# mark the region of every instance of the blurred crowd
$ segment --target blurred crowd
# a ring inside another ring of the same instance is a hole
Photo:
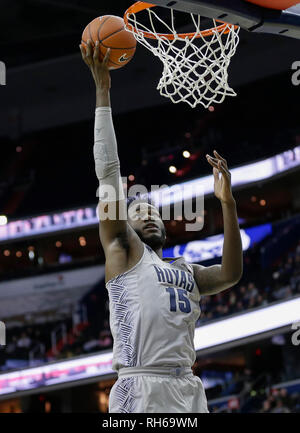
[[[76,335],[73,340],[68,342],[63,346],[61,352],[55,357],[61,359],[70,358],[77,355],[87,354],[104,350],[112,348],[113,344],[113,340],[111,334],[108,320],[105,320],[102,328],[96,336],[91,332],[91,328],[88,326],[82,330],[76,333]]]
[[[65,338],[58,340],[56,350],[53,350],[53,342],[51,338],[51,331],[57,327],[58,323],[51,323],[22,328],[16,328],[8,331],[6,346],[0,349],[0,370],[6,371],[15,368],[76,356],[100,351],[112,348],[113,342],[109,325],[109,314],[107,294],[103,288],[104,292],[98,298],[103,305],[103,295],[107,297],[101,313],[101,320],[87,322],[79,328],[75,329],[71,320],[64,323],[66,330]],[[197,325],[198,326],[209,321],[251,309],[265,306],[270,303],[283,300],[300,294],[300,240],[297,245],[282,257],[273,263],[271,272],[258,271],[257,258],[259,247],[245,255],[246,270],[244,276],[239,285],[213,296],[204,296],[201,300],[201,315]],[[99,316],[98,305],[93,301],[94,308],[92,316]],[[267,398],[264,408],[271,403]]]
[[[0,369],[10,369],[19,366],[27,366],[32,353],[38,353],[39,356],[45,352],[45,333],[46,329],[42,327],[36,327],[32,327],[18,328],[14,328],[11,333],[9,330],[6,337],[7,343],[5,347],[0,350]]]
[[[278,389],[264,390],[257,408],[257,406],[251,408],[251,404],[244,408],[240,403],[239,399],[233,399],[229,400],[224,404],[219,406],[214,406],[210,408],[210,411],[214,413],[300,413],[300,392],[296,391],[291,393],[288,392],[287,388],[282,388]]]
[[[274,386],[273,376],[269,372],[265,371],[264,373],[258,374],[247,367],[239,371],[234,372],[229,381],[224,380],[223,385],[217,384],[211,388],[206,390],[206,394],[209,402],[209,411],[216,413],[224,412],[227,413],[300,413],[300,379],[284,383],[278,386]],[[279,376],[284,377],[284,367],[279,370]]]
[[[262,273],[256,272],[255,277],[257,282],[250,281],[248,282],[243,282],[235,287],[224,291],[214,296],[206,296],[201,299],[201,314],[198,325],[210,320],[215,319],[254,308],[265,306],[272,302],[284,300],[296,295],[300,295],[300,240],[297,247],[288,253],[286,257],[280,259],[273,267],[268,278]]]
[[[286,388],[282,388],[278,390],[272,390],[266,395],[266,399],[263,401],[262,406],[259,412],[262,413],[287,413],[296,412],[300,413],[300,393],[296,392],[291,394],[289,394]]]
[[[0,349],[0,370],[8,370],[16,368],[39,364],[44,362],[69,358],[80,355],[99,351],[111,348],[113,343],[108,321],[105,319],[103,327],[96,335],[92,333],[91,328],[88,324],[75,330],[72,327],[71,323],[64,322],[68,331],[66,335],[66,341],[63,341],[63,337],[57,341],[57,351],[52,351],[51,331],[61,323],[54,323],[23,328],[17,328],[8,332],[7,339],[7,345]]]

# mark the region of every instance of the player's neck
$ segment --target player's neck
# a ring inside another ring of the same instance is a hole
[[[157,248],[159,249],[153,249],[153,251],[157,254],[160,259],[162,259],[163,255],[163,251],[162,248]]]

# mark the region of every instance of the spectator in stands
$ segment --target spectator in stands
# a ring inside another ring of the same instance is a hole
[[[291,405],[291,399],[286,388],[282,388],[279,390],[279,394],[285,406],[290,407]]]
[[[255,299],[255,298],[258,294],[258,290],[255,286],[253,282],[249,282],[248,284],[247,291],[244,297],[245,299],[249,301]]]
[[[32,341],[29,337],[25,332],[22,332],[20,337],[17,342],[17,347],[20,348],[25,349],[29,349],[31,345]]]
[[[293,393],[291,396],[291,402],[292,412],[299,413],[300,413],[300,394],[298,393]]]
[[[248,305],[248,309],[250,309],[256,307],[256,299],[254,297],[250,297],[249,300]]]
[[[274,408],[274,409],[271,410],[271,413],[290,413],[291,411],[290,409],[285,406],[282,399],[281,398],[277,398],[276,400],[276,404]]]
[[[231,291],[229,295],[229,301],[228,306],[229,310],[229,314],[233,314],[236,310],[237,298],[237,296],[234,291]]]
[[[298,293],[300,292],[300,274],[299,270],[295,269],[294,270],[291,279],[291,288],[293,292]]]
[[[245,309],[244,308],[242,301],[238,301],[236,305],[236,312],[241,312]]]
[[[298,392],[292,396],[289,395],[286,388],[282,388],[280,389],[274,389],[270,392],[272,392],[263,403],[260,412],[267,413],[290,413],[296,411],[297,399],[299,396]]]
[[[22,331],[21,336],[17,341],[17,349],[16,354],[18,358],[24,359],[28,359],[28,353],[32,343],[32,341],[28,335],[24,332],[23,333]]]
[[[248,309],[266,306],[270,302],[283,300],[300,294],[300,240],[296,245],[272,267],[272,272],[269,278],[264,279],[257,269],[258,258],[253,254],[248,253],[248,270],[245,276],[248,280],[244,280],[241,285],[211,297],[203,296],[200,303],[201,315],[196,325],[199,326],[209,321],[222,318],[228,315],[244,312]],[[59,354],[51,355],[51,360],[71,357],[76,354],[87,353],[106,349],[112,346],[112,340],[108,320],[108,301],[106,300],[104,311],[93,324],[85,330],[79,332],[74,341],[68,341]],[[46,351],[50,349],[49,332],[40,327],[41,331],[36,327],[23,332],[18,339],[16,331],[12,330],[3,353],[7,359],[19,358],[27,359],[29,350],[37,344],[41,343],[45,345]],[[282,395],[283,407],[289,407]],[[290,361],[284,364],[292,366],[293,354]],[[269,404],[275,409],[276,404],[270,400]],[[295,375],[296,367],[294,364],[291,369]],[[279,402],[277,409],[281,407]]]
[[[101,347],[100,341],[91,337],[83,344],[83,350],[85,353],[89,353],[95,351],[95,350],[99,350]]]
[[[271,403],[269,399],[268,399],[263,402],[263,405],[260,411],[258,412],[263,413],[270,413],[271,411]]]
[[[42,336],[40,330],[36,329],[33,334],[33,342],[36,344],[42,343]]]
[[[15,352],[17,348],[17,343],[18,341],[16,336],[12,336],[12,337],[8,342],[5,348],[5,351],[7,355],[12,356]]]
[[[110,331],[107,328],[106,330],[102,330],[99,335],[99,344],[101,348],[107,348],[112,346],[112,339]]]
[[[239,294],[241,298],[244,298],[244,296],[246,293],[246,287],[247,286],[244,285],[240,286],[239,293]]]

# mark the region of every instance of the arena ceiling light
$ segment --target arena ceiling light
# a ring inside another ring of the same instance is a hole
[[[47,234],[84,227],[94,226],[98,224],[98,218],[96,212],[96,206],[92,207],[87,207],[61,212],[8,222],[5,226],[0,224],[0,242]],[[231,179],[233,188],[272,178],[283,173],[296,168],[300,167],[300,146],[266,159],[253,163],[230,169],[231,173]],[[199,194],[208,195],[213,193],[214,184],[213,181],[213,175],[209,175],[189,181],[175,184],[172,186],[153,191],[151,196],[158,206],[162,207],[174,204],[182,200],[189,200],[195,197]]]
[[[6,225],[8,221],[6,216],[4,215],[0,215],[0,226],[4,226]]]
[[[264,180],[269,179],[300,165],[300,146],[293,149],[263,160],[249,164],[234,168],[230,168],[232,187],[236,188],[245,185]],[[151,198],[155,201],[156,205],[162,207],[174,204],[183,199],[188,200],[196,197],[198,193],[203,191],[204,195],[212,194],[214,190],[214,186],[211,175],[206,176],[189,181],[175,184],[175,185],[151,192]]]

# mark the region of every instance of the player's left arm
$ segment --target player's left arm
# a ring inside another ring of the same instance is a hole
[[[231,175],[228,169],[226,160],[219,155],[214,149],[214,157],[206,155],[208,163],[213,167],[214,183],[214,192],[216,197],[220,200],[223,214],[224,232],[224,239],[222,261],[221,265],[215,265],[207,267],[195,264],[193,264],[194,273],[194,277],[199,289],[201,295],[211,295],[216,294],[238,283],[242,276],[243,268],[243,257],[242,246],[235,200],[232,194],[231,181]]]

